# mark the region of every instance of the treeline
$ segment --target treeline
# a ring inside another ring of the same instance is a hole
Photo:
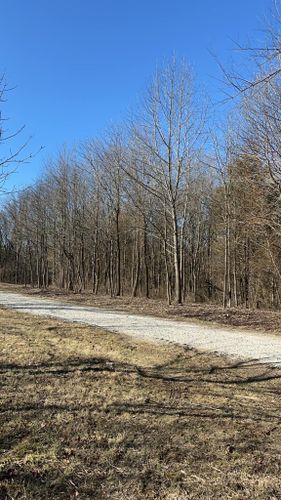
[[[137,112],[122,128],[112,130],[104,138],[88,141],[71,151],[62,152],[46,166],[44,175],[35,185],[10,198],[1,210],[0,249],[0,279],[7,282],[29,284],[43,289],[51,286],[77,291],[91,289],[94,294],[127,295],[151,298],[166,297],[168,302],[205,301],[221,303],[224,307],[237,306],[279,308],[281,289],[281,161],[280,117],[281,88],[278,74],[263,81],[244,89],[238,113],[240,123],[223,135],[209,130],[208,110],[196,89],[190,70],[183,64],[174,61],[156,74]]]

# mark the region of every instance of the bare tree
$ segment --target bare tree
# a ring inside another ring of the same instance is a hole
[[[5,102],[7,101],[8,95],[11,89],[9,88],[4,75],[0,79],[0,190],[3,191],[6,180],[17,168],[21,164],[28,162],[33,156],[33,154],[27,152],[27,147],[30,141],[29,139],[20,143],[20,145],[17,145],[18,139],[25,127],[23,126],[16,130],[11,131],[8,127],[8,119],[4,114],[3,110]]]
[[[196,109],[195,96],[191,72],[185,63],[178,64],[174,58],[165,68],[157,72],[144,98],[143,110],[133,124],[132,129],[133,138],[132,145],[134,164],[138,171],[137,175],[130,171],[129,173],[158,203],[165,220],[163,237],[166,260],[168,251],[172,253],[175,282],[175,300],[178,304],[182,304],[182,266],[181,257],[182,239],[188,202],[188,184],[192,169],[195,164],[198,142],[202,135],[204,120],[204,111]]]

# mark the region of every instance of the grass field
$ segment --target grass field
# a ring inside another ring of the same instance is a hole
[[[280,370],[258,365],[254,361],[245,363],[169,345],[143,343],[130,338],[79,325],[26,315],[2,309],[0,313],[0,448],[0,499],[7,499],[210,499],[281,499],[281,449]]]

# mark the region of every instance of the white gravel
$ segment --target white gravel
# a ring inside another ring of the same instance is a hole
[[[80,306],[70,303],[63,303],[53,300],[38,298],[12,293],[0,292],[0,304],[8,308],[15,309],[20,312],[48,316],[74,322],[101,327],[107,330],[133,336],[151,341],[165,341],[179,344],[202,350],[224,354],[240,358],[278,365],[281,361],[281,338],[270,334],[245,331],[236,329],[217,327],[183,321],[178,321],[147,316],[136,315],[118,312],[113,312],[103,309],[87,306]]]

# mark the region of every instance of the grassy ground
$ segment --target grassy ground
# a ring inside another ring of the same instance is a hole
[[[78,304],[84,304],[114,310],[124,311],[132,313],[145,314],[175,319],[210,322],[213,324],[256,330],[273,333],[277,335],[281,335],[281,313],[277,311],[259,310],[254,310],[239,308],[233,308],[225,310],[217,304],[201,304],[187,303],[182,306],[178,306],[174,305],[168,306],[165,300],[124,297],[96,296],[90,292],[77,293],[55,289],[41,290],[20,285],[15,285],[0,283],[0,290],[29,294],[33,296],[40,296],[52,299],[70,302]]]
[[[281,499],[281,415],[280,411],[281,371],[270,367],[256,365],[254,361],[243,363],[174,346],[145,343],[89,327],[26,315],[2,309],[0,313],[0,499],[7,499],[158,499]]]

